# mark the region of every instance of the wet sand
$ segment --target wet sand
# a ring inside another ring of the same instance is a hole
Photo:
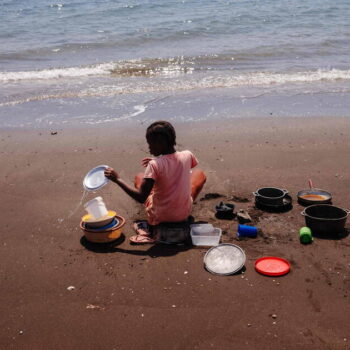
[[[300,245],[297,232],[305,223],[300,213],[303,209],[296,201],[296,192],[308,187],[307,179],[312,178],[315,186],[332,192],[334,205],[350,210],[350,118],[269,118],[226,121],[221,124],[208,122],[175,124],[178,136],[178,149],[190,149],[199,159],[201,168],[207,173],[208,181],[192,211],[195,219],[210,222],[223,229],[222,241],[237,244],[245,251],[247,258],[244,273],[232,276],[215,276],[203,269],[203,257],[207,249],[158,245],[131,246],[127,239],[133,232],[131,226],[133,220],[144,216],[141,206],[133,201],[114,184],[109,184],[94,195],[102,195],[108,206],[127,219],[123,238],[110,246],[92,245],[85,241],[79,228],[80,217],[85,213],[82,207],[68,219],[69,214],[78,204],[83,193],[82,180],[86,172],[98,164],[107,164],[120,171],[123,178],[132,181],[133,175],[141,170],[140,160],[148,155],[144,135],[147,125],[137,124],[133,129],[112,124],[105,128],[36,130],[1,130],[0,138],[1,192],[0,210],[3,223],[0,242],[1,314],[0,349],[316,349],[350,349],[350,236],[339,239],[315,239],[311,245]],[[236,240],[237,222],[215,219],[213,206],[221,200],[234,203],[237,209],[248,209],[261,233],[256,239]],[[266,186],[286,188],[294,199],[292,211],[276,214],[254,209],[253,191]],[[254,271],[254,261],[259,257],[273,255],[288,259],[293,267],[288,275],[278,278],[265,277]],[[219,194],[221,198],[211,198],[213,193]]]

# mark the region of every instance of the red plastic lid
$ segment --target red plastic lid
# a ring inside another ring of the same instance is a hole
[[[287,274],[290,270],[290,264],[287,260],[277,257],[264,257],[257,260],[256,259],[255,265],[255,269],[260,273],[269,276],[281,276]]]

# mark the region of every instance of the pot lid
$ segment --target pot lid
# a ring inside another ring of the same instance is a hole
[[[230,275],[235,273],[242,269],[245,263],[246,259],[245,253],[239,246],[231,244],[225,243],[209,249],[204,257],[204,264],[206,269],[210,272],[214,274],[223,275]]]

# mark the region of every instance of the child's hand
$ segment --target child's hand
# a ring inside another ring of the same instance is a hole
[[[142,160],[141,162],[143,167],[147,167],[148,163],[152,160],[154,159],[152,158],[148,157],[143,159]]]
[[[105,177],[106,177],[110,180],[114,182],[116,182],[119,177],[119,175],[113,168],[107,167],[109,168],[105,169],[104,173]]]

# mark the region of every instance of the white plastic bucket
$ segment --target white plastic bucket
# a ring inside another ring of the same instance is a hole
[[[97,220],[102,217],[108,215],[108,211],[103,200],[101,196],[95,198],[84,204],[84,207],[87,211],[92,217],[93,219]]]

